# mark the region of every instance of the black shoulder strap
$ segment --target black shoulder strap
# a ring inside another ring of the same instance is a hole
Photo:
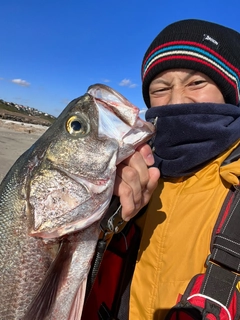
[[[213,237],[212,247],[210,260],[236,273],[240,273],[240,186],[235,186],[235,191],[230,190],[216,224]]]
[[[205,274],[198,274],[191,280],[182,297],[180,302],[173,308],[169,312],[165,320],[208,320],[212,319],[217,320],[239,320],[240,316],[240,294],[238,286],[240,279],[240,189],[238,185],[235,190],[231,190],[226,198],[215,227],[212,238],[211,253],[206,262],[207,269]]]
[[[229,308],[231,303],[233,303],[234,296],[238,296],[239,300],[239,292],[237,289],[237,285],[240,280],[239,272],[240,273],[240,186],[236,186],[231,190],[230,190],[226,198],[218,219],[215,226],[212,240],[211,253],[207,260],[207,270],[201,288],[201,294],[218,302],[227,308]],[[239,301],[235,300],[237,303],[235,307],[239,317]]]
[[[230,189],[222,207],[213,231],[210,250],[211,254],[208,257],[206,263],[207,269],[205,274],[198,274],[191,280],[182,297],[180,302],[168,313],[166,320],[173,320],[177,319],[182,320],[189,319],[193,320],[200,319],[219,319],[240,320],[240,184]],[[234,161],[240,158],[240,147],[239,145],[221,165],[225,165]]]

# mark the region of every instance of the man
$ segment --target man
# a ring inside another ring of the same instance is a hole
[[[156,122],[157,133],[154,142],[155,166],[160,169],[161,177],[152,197],[150,197],[159,176],[156,169],[146,167],[152,164],[150,148],[145,146],[118,168],[118,179],[115,191],[120,197],[123,207],[123,215],[126,220],[133,216],[151,198],[145,214],[139,221],[142,231],[142,237],[138,257],[132,282],[130,301],[130,319],[164,319],[170,308],[176,304],[179,295],[183,294],[189,282],[194,275],[205,272],[206,268],[205,262],[210,252],[210,242],[214,226],[224,201],[232,185],[239,185],[240,163],[238,159],[223,166],[223,161],[239,146],[240,132],[239,86],[240,70],[240,34],[234,30],[209,22],[197,20],[184,20],[169,25],[156,37],[146,52],[142,66],[143,96],[148,109],[146,116],[147,120]]]
[[[239,154],[240,134],[239,84],[240,78],[240,34],[234,30],[210,22],[192,19],[176,22],[163,29],[150,45],[144,57],[142,67],[142,85],[143,97],[148,109],[146,119],[156,124],[156,135],[153,141],[153,153],[148,145],[143,146],[133,155],[118,166],[116,183],[114,193],[120,197],[123,218],[127,221],[136,216],[134,219],[141,229],[141,240],[130,291],[130,310],[117,316],[119,320],[149,320],[164,319],[168,312],[177,302],[186,289],[190,281],[195,275],[206,271],[206,262],[210,252],[210,243],[214,227],[227,195],[232,187],[239,184],[240,168]],[[148,204],[144,214],[138,217],[137,212]],[[225,162],[233,152],[238,154],[231,161]],[[106,266],[114,269],[110,259]],[[104,319],[112,319],[117,317],[107,315]],[[109,286],[105,284],[105,291],[109,292]],[[99,278],[101,283],[103,268],[100,273]],[[121,303],[126,308],[128,303]]]

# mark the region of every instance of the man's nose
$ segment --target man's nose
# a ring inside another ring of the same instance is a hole
[[[188,103],[189,101],[189,100],[184,93],[184,90],[178,89],[172,89],[171,91],[170,104],[177,104]]]

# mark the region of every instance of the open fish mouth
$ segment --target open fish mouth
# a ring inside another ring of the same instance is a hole
[[[89,87],[87,92],[97,101],[104,103],[106,108],[113,113],[115,113],[119,118],[122,121],[130,126],[135,126],[135,124],[137,120],[139,112],[139,109],[135,106],[121,94],[113,89],[105,85],[97,84],[96,84]]]
[[[88,92],[93,98],[98,109],[99,119],[98,136],[102,137],[106,136],[106,131],[108,138],[117,139],[119,148],[116,163],[117,165],[133,153],[134,150],[141,144],[149,140],[155,133],[155,129],[152,124],[142,120],[139,116],[139,109],[123,96],[112,88],[99,84],[88,87]]]

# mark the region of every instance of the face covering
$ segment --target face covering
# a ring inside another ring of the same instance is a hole
[[[182,104],[148,108],[145,116],[147,121],[156,122],[156,134],[153,140],[155,164],[160,170],[162,177],[181,177],[189,175],[197,171],[209,162],[226,150],[240,138],[240,108],[236,106],[228,104],[200,103],[193,103],[189,104]]]

